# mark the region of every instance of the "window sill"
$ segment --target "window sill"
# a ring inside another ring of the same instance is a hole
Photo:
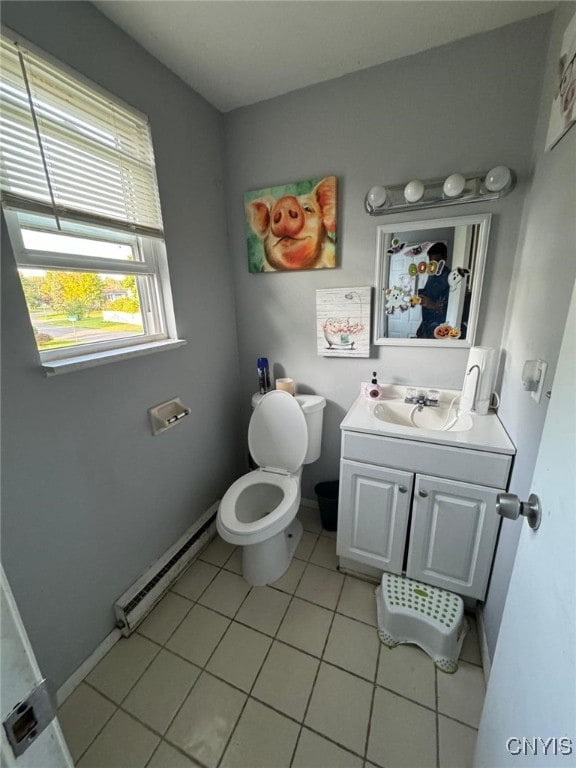
[[[187,340],[177,339],[170,339],[102,352],[80,355],[56,361],[43,362],[42,366],[47,377],[54,376],[118,361],[126,359],[150,354],[180,347],[186,344]]]

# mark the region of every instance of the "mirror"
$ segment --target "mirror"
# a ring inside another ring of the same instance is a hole
[[[375,345],[400,345],[470,347],[474,342],[479,309],[491,214],[482,214],[378,226],[374,339]]]

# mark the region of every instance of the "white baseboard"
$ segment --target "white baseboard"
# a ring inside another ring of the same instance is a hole
[[[318,509],[319,507],[318,502],[315,500],[301,498],[300,502],[300,506],[307,507],[305,508]]]
[[[491,662],[487,640],[482,608],[479,603],[476,609],[476,618],[478,637],[479,641],[482,664],[486,685],[488,685],[491,667]]]
[[[76,670],[63,684],[56,693],[56,703],[59,708],[85,678],[122,636],[121,630],[115,628],[100,644],[95,650]]]

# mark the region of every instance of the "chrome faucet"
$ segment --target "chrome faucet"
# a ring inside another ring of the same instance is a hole
[[[439,402],[438,398],[429,397],[423,394],[415,394],[411,396],[406,396],[404,401],[405,403],[414,404],[418,406],[418,411],[422,411],[424,407],[439,407]]]
[[[473,364],[469,369],[466,374],[466,376],[470,375],[476,368],[477,374],[474,389],[472,400],[472,404],[470,410],[475,412],[476,406],[477,393],[481,372],[480,366],[477,364]]]

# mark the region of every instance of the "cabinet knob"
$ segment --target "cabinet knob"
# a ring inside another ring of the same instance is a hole
[[[428,492],[424,490],[420,490],[419,492],[419,496],[423,498],[427,498],[428,496]]]
[[[398,490],[399,490],[400,493],[406,493],[407,491],[407,487],[405,486],[399,486]]]

